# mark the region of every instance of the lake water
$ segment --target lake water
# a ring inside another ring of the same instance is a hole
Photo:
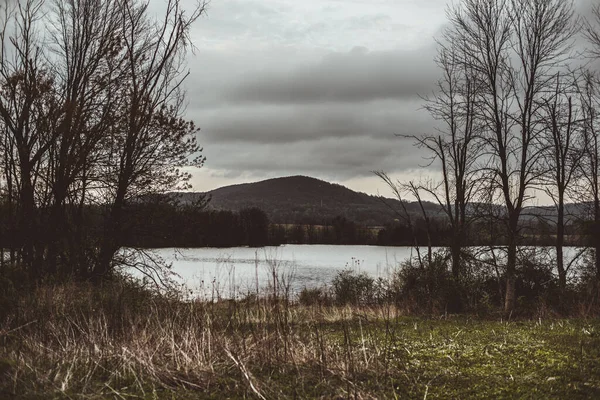
[[[176,275],[176,280],[192,291],[194,295],[206,298],[234,298],[257,292],[263,293],[273,288],[273,281],[281,289],[287,286],[294,294],[305,287],[317,287],[331,284],[334,277],[342,270],[349,269],[359,272],[364,272],[373,277],[389,277],[400,264],[416,253],[414,249],[407,247],[316,245],[283,245],[285,246],[258,248],[192,248],[184,249],[166,248],[153,250],[153,252],[172,265],[172,270]],[[577,253],[576,248],[567,248],[565,252],[567,263],[570,256]],[[548,251],[548,257],[552,257],[552,248],[539,248]],[[496,258],[502,258],[498,253]]]
[[[273,286],[273,275],[277,277],[280,288],[288,284],[292,291],[296,292],[305,287],[315,287],[329,284],[339,271],[350,268],[358,272],[364,272],[375,277],[389,277],[392,270],[414,253],[414,249],[405,247],[353,246],[325,245],[284,245],[279,247],[251,248],[240,247],[232,248],[195,248],[183,249],[167,248],[153,250],[156,254],[172,265],[172,271],[180,276],[176,278],[200,296],[209,298],[213,297],[230,298],[251,293],[262,292]]]

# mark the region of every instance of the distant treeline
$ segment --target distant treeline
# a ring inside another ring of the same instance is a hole
[[[424,246],[448,246],[452,237],[448,223],[441,218],[429,220],[429,230],[423,219],[415,219],[411,227],[398,220],[376,227],[360,224],[341,216],[313,223],[291,224],[271,223],[265,211],[255,207],[246,208],[239,211],[209,210],[204,201],[197,204],[179,204],[176,199],[167,200],[158,196],[129,204],[124,215],[123,231],[123,245],[129,247],[157,248],[162,247],[229,247],[244,246],[259,247],[267,245],[298,244],[314,244]],[[501,226],[493,221],[474,223],[467,235],[468,245],[501,245],[506,243],[506,235]],[[551,225],[540,222],[530,222],[524,228],[519,242],[524,245],[552,245],[554,241]],[[84,225],[81,230],[92,239],[102,235],[105,209],[99,206],[87,206],[83,213]],[[584,224],[570,224],[566,229],[568,245],[586,245],[586,238],[594,235]],[[0,239],[6,249],[21,247],[18,236],[12,232],[10,224],[2,223],[0,227]],[[9,208],[0,207],[0,222],[10,221]]]
[[[429,232],[423,219],[416,218],[412,228],[406,224],[396,220],[382,226],[370,227],[353,222],[344,217],[340,216],[325,221],[321,224],[270,224],[269,237],[269,244],[328,244],[398,246],[427,246],[430,241],[432,246],[441,247],[449,246],[452,238],[452,232],[446,221],[441,218],[430,220]],[[468,246],[507,245],[506,230],[492,222],[473,224],[467,234],[466,242]],[[523,233],[519,240],[520,245],[552,246],[555,242],[551,227],[544,223],[533,222],[523,226]],[[591,224],[579,223],[566,226],[566,245],[587,245],[593,236]]]
[[[449,246],[452,239],[452,231],[448,223],[442,218],[430,219],[428,227],[423,218],[414,219],[412,227],[400,220],[393,220],[383,226],[372,227],[357,223],[343,216],[302,224],[294,223],[284,224],[271,222],[266,212],[256,207],[251,207],[235,211],[206,209],[205,205],[181,205],[176,202],[155,201],[130,205],[125,224],[127,234],[124,244],[128,246],[153,248],[158,247],[231,247],[244,246],[259,247],[269,245],[300,244],[376,245],[389,246],[427,246],[430,241],[432,246]],[[497,220],[483,220],[477,223],[473,223],[466,235],[466,243],[471,246],[490,245],[507,245],[507,230]],[[518,240],[520,245],[552,246],[555,242],[552,226],[542,220],[522,221],[522,233]],[[594,238],[593,225],[584,221],[566,225],[566,245],[586,245]]]

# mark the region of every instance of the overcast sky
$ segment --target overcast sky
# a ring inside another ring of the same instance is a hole
[[[423,102],[419,96],[430,94],[439,75],[433,61],[436,51],[435,40],[446,21],[446,0],[211,0],[206,15],[194,26],[192,37],[197,50],[188,60],[191,74],[186,83],[188,104],[187,117],[194,120],[201,129],[199,141],[207,158],[206,166],[194,174],[194,191],[205,191],[229,184],[255,181],[273,177],[302,174],[344,184],[352,189],[374,194],[389,194],[385,186],[371,171],[383,170],[398,178],[429,175],[421,155],[408,140],[398,138],[394,134],[416,134],[432,130],[433,121],[421,108]]]

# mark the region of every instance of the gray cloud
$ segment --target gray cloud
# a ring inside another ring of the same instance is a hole
[[[439,74],[432,60],[436,50],[432,47],[415,51],[402,51],[370,52],[364,48],[356,48],[347,53],[333,53],[326,55],[319,63],[295,68],[290,71],[269,69],[254,75],[246,75],[244,80],[226,94],[228,101],[237,102],[291,103],[311,103],[328,101],[355,102],[378,99],[393,99],[414,97],[418,94],[428,93],[432,89]]]
[[[432,122],[427,113],[420,109],[421,102],[413,99],[397,101],[391,100],[356,103],[335,103],[292,105],[255,105],[214,109],[209,111],[199,112],[198,119],[202,121],[202,138],[212,143],[247,142],[268,144],[285,143],[292,143],[330,138],[344,139],[361,136],[377,138],[392,137],[396,134],[415,134],[432,131]]]
[[[280,176],[292,174],[302,174],[314,176],[323,176],[338,180],[344,180],[356,177],[371,176],[373,170],[397,171],[399,165],[404,165],[406,170],[422,164],[422,155],[412,145],[410,140],[393,137],[381,138],[357,137],[343,140],[332,138],[326,138],[308,142],[257,145],[252,143],[238,143],[234,145],[211,145],[211,151],[224,155],[231,149],[237,149],[225,156],[210,160],[211,168],[218,169],[226,178],[235,178],[250,172],[253,176],[260,177]]]
[[[369,179],[372,170],[384,170],[391,173],[413,170],[427,174],[431,169],[418,169],[424,165],[423,153],[414,147],[411,140],[398,138],[394,134],[416,134],[434,131],[434,123],[422,107],[420,96],[431,93],[440,74],[433,61],[436,52],[433,38],[444,23],[444,0],[375,0],[367,4],[360,0],[307,0],[299,2],[272,0],[219,0],[211,3],[208,14],[192,32],[198,50],[189,63],[191,74],[186,84],[189,104],[187,115],[201,127],[199,142],[203,145],[212,182],[237,182],[284,175],[303,174],[333,180]]]
[[[248,180],[292,174],[304,174],[338,181],[372,176],[372,170],[401,171],[416,168],[422,163],[422,153],[413,147],[411,140],[397,138],[394,134],[415,134],[433,131],[433,123],[422,107],[421,95],[430,94],[439,75],[434,64],[435,46],[431,44],[417,50],[370,50],[358,46],[347,52],[271,45],[264,48],[258,46],[233,52],[227,49],[213,49],[201,52],[191,66],[192,75],[187,83],[189,103],[188,114],[202,129],[199,136],[212,176],[223,180]],[[390,22],[384,16],[363,17],[366,26]],[[352,23],[361,25],[355,17]]]
[[[194,74],[189,88],[190,102],[188,113],[202,128],[199,139],[204,147],[208,166],[223,178],[231,179],[252,177],[259,178],[292,174],[305,174],[330,179],[343,180],[371,175],[372,170],[400,171],[418,167],[423,154],[412,146],[411,141],[400,139],[394,134],[415,134],[433,131],[433,121],[421,107],[423,102],[418,95],[430,93],[438,75],[433,60],[435,49],[431,46],[420,51],[368,51],[359,47],[347,52],[320,51],[311,53],[279,48],[273,53],[246,51],[231,56],[212,51],[202,57],[202,75]]]
[[[370,180],[372,170],[384,170],[392,174],[435,174],[435,166],[425,167],[424,152],[414,147],[411,140],[398,138],[394,134],[416,134],[434,131],[435,123],[421,108],[423,101],[418,97],[432,92],[440,73],[433,62],[436,52],[433,36],[439,38],[445,23],[444,10],[445,0],[375,0],[367,6],[360,0],[307,0],[300,2],[283,2],[275,0],[221,0],[211,4],[208,15],[194,31],[198,49],[197,58],[190,60],[191,77],[187,83],[189,104],[188,115],[203,128],[198,139],[204,147],[212,182],[231,183],[292,174],[303,174],[336,181]],[[578,13],[587,17],[597,0],[576,0],[575,5]],[[575,48],[586,47],[578,37]],[[373,193],[377,191],[377,179],[373,178]]]

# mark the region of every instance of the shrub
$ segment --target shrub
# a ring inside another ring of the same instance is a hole
[[[390,290],[390,294],[398,305],[410,312],[438,313],[445,312],[453,313],[466,312],[489,312],[493,307],[501,304],[498,287],[498,279],[492,272],[489,266],[470,253],[468,249],[464,249],[460,275],[458,280],[452,275],[450,265],[451,259],[448,250],[441,250],[434,252],[430,264],[425,260],[410,259],[403,263],[393,276]]]
[[[308,306],[312,306],[319,305],[317,306],[331,305],[332,302],[330,294],[326,288],[322,287],[310,288],[304,287],[300,292],[298,296],[298,300],[301,305]]]
[[[332,287],[335,303],[338,305],[366,305],[374,303],[376,297],[375,290],[375,280],[365,273],[358,273],[351,269],[345,269],[336,275],[332,282]]]
[[[591,249],[584,254],[582,262],[577,266],[575,275],[578,277],[572,284],[572,297],[575,297],[577,302],[576,306],[581,314],[585,316],[594,315],[600,315],[600,281],[598,278],[595,262],[595,257],[594,250]]]
[[[451,308],[453,312],[458,311],[457,298],[461,293],[453,279],[448,267],[447,257],[444,252],[435,252],[430,264],[425,262],[420,263],[413,259],[404,262],[394,276],[393,285],[393,294],[398,305],[411,311],[424,312],[438,312],[445,311]]]
[[[27,285],[27,276],[24,270],[10,266],[4,266],[0,271],[0,320],[2,320],[13,313],[18,304],[19,295],[28,290]]]
[[[13,310],[17,305],[18,294],[13,284],[12,280],[0,274],[0,320],[6,318]]]
[[[516,274],[516,293],[519,303],[519,307],[530,311],[534,310],[542,305],[554,308],[559,305],[559,297],[558,282],[552,271],[555,260],[549,256],[545,249],[531,248],[523,248],[519,253],[517,262],[518,262]]]

